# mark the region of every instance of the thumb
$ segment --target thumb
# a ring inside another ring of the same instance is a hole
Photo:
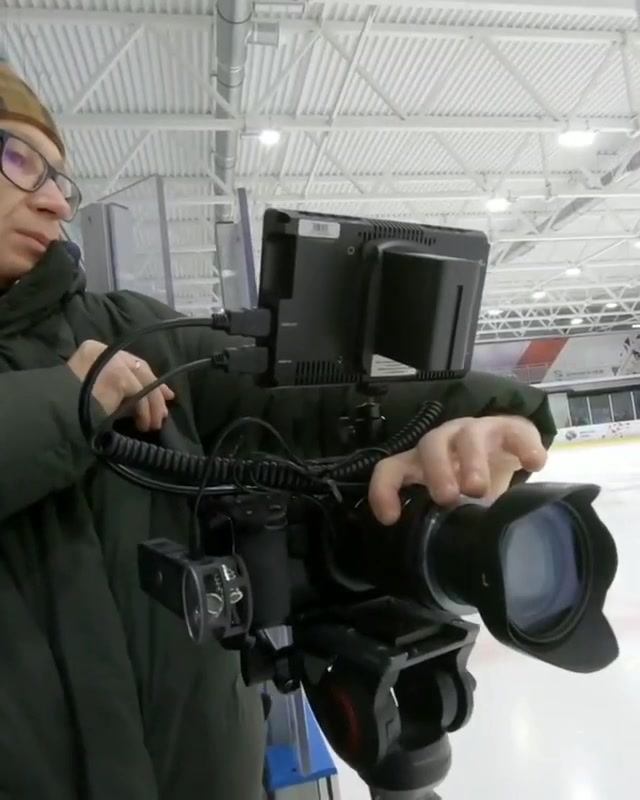
[[[402,486],[421,481],[420,472],[415,451],[408,452],[387,458],[379,462],[375,469],[370,482],[369,491],[369,504],[374,515],[382,525],[393,525],[399,520],[402,509],[399,493]]]

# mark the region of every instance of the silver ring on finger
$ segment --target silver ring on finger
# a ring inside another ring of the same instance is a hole
[[[142,363],[140,360],[136,360],[133,366],[133,370],[135,371],[140,369],[142,365]]]

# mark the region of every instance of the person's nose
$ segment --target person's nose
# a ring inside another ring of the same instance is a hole
[[[45,184],[31,196],[38,211],[44,211],[54,216],[60,220],[68,220],[71,215],[71,210],[69,204],[53,179],[48,179]]]

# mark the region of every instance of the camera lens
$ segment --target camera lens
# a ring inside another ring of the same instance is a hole
[[[542,507],[510,524],[504,533],[500,548],[500,557],[503,573],[507,614],[510,624],[526,637],[543,637],[553,635],[583,604],[586,586],[582,528],[580,522],[568,506],[559,501]]]
[[[203,641],[204,633],[206,626],[206,621],[204,612],[205,606],[205,598],[204,591],[197,572],[191,565],[184,570],[182,591],[183,597],[183,611],[189,634],[193,641],[198,642]]]

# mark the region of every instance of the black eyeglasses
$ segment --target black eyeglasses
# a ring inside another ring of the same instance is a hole
[[[79,187],[70,178],[51,166],[44,156],[40,153],[28,142],[16,135],[8,131],[0,129],[0,172],[16,187],[26,192],[33,193],[39,190],[49,179],[53,181],[63,196],[69,208],[69,214],[64,217],[64,221],[69,222],[74,218],[80,205],[82,197]]]

